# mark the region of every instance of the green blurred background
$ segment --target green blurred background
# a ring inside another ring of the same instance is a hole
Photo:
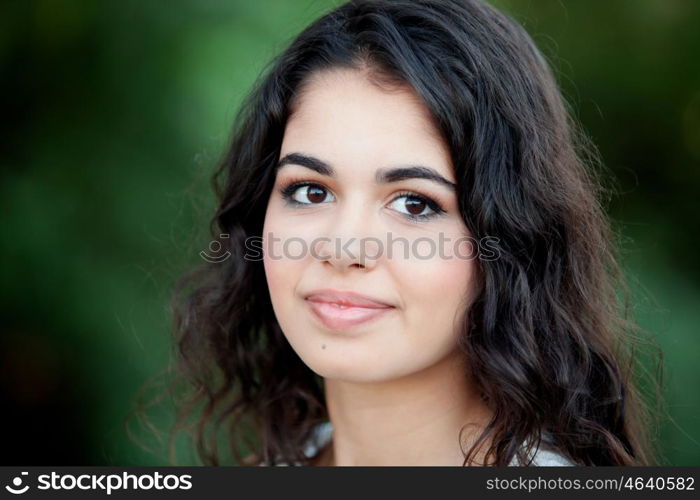
[[[208,246],[207,227],[214,206],[208,180],[224,149],[238,104],[265,65],[300,29],[339,1],[306,0],[150,1],[44,1],[6,1],[0,4],[0,98],[2,105],[0,216],[2,231],[1,258],[0,396],[5,437],[0,455],[3,465],[166,465],[165,448],[140,425],[129,426],[136,439],[129,438],[124,422],[139,388],[170,360],[168,300],[173,281],[199,261],[198,252]],[[623,263],[635,296],[634,311],[641,325],[652,333],[665,352],[665,391],[671,417],[660,430],[666,464],[700,466],[700,259],[696,248],[700,231],[700,3],[694,0],[500,1],[492,2],[520,21],[553,64],[565,95],[614,176],[618,193],[606,207],[622,236]],[[173,420],[167,404],[152,416],[163,427]],[[182,464],[195,463],[191,455],[179,458]]]

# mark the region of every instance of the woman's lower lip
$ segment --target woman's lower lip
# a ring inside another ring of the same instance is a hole
[[[329,329],[338,330],[347,329],[373,320],[395,309],[394,307],[379,308],[351,307],[341,308],[334,304],[326,302],[314,301],[306,301],[317,318]]]

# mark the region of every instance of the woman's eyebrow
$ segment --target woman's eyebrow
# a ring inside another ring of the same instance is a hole
[[[418,165],[412,165],[403,167],[379,169],[376,174],[376,181],[381,184],[395,182],[413,178],[430,180],[441,184],[452,190],[456,190],[456,185],[431,168]],[[291,153],[284,156],[277,164],[277,170],[284,166],[294,164],[308,168],[322,175],[333,177],[335,176],[335,170],[331,165],[324,161],[314,157],[297,153]]]

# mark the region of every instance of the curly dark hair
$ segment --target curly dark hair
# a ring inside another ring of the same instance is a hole
[[[244,258],[246,237],[261,236],[265,211],[274,182],[281,143],[292,103],[312,73],[332,68],[371,68],[372,83],[385,87],[393,83],[409,84],[431,113],[447,144],[456,173],[460,213],[472,236],[498,236],[500,259],[480,262],[481,294],[463,316],[459,344],[471,376],[494,416],[465,455],[464,465],[470,465],[480,445],[489,441],[487,465],[508,465],[514,457],[527,464],[530,451],[519,447],[525,441],[538,445],[546,429],[558,451],[578,465],[651,465],[657,463],[654,404],[660,397],[659,386],[651,376],[652,399],[645,397],[643,374],[653,373],[642,360],[640,347],[655,345],[630,316],[630,299],[619,261],[616,235],[602,208],[612,190],[603,189],[603,167],[595,148],[577,124],[544,57],[520,25],[488,4],[475,0],[352,0],[335,8],[308,26],[270,65],[242,105],[235,122],[232,142],[213,180],[219,203],[210,230],[230,257],[222,263],[205,263],[182,280],[174,297],[175,369],[190,389],[182,401],[171,438],[186,429],[196,443],[198,456],[206,465],[222,464],[217,442],[222,425],[236,464],[310,462],[302,451],[316,425],[328,419],[321,377],[308,368],[288,343],[273,313],[262,262]]]

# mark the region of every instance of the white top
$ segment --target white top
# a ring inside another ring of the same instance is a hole
[[[331,439],[333,430],[331,422],[325,422],[316,426],[312,437],[304,449],[304,455],[310,459],[317,454],[319,450],[326,446]],[[531,465],[536,466],[574,466],[576,465],[559,453],[542,448],[539,448],[535,453]],[[518,466],[517,457],[514,457],[508,466]],[[287,466],[287,463],[280,463],[279,466]],[[547,441],[547,435],[545,434],[543,441]],[[293,465],[300,465],[298,462]]]

